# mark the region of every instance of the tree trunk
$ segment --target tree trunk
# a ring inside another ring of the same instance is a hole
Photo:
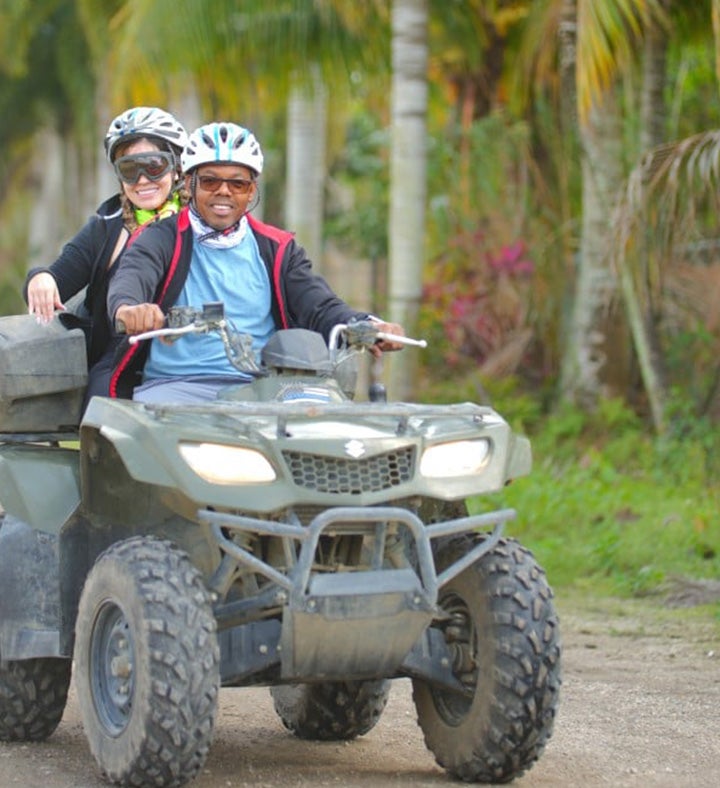
[[[664,430],[664,403],[666,398],[665,371],[662,361],[661,343],[656,326],[660,323],[656,311],[660,307],[653,304],[652,289],[649,285],[652,243],[648,235],[648,223],[644,221],[639,224],[636,244],[638,275],[634,276],[631,270],[631,262],[622,254],[619,273],[625,310],[633,339],[633,343],[655,430],[659,433]],[[643,78],[641,104],[641,156],[665,141],[665,121],[667,110],[664,94],[666,85],[667,51],[669,40],[668,32],[652,20],[646,32],[643,56]],[[664,7],[668,8],[668,0],[663,0]]]
[[[109,98],[110,91],[109,84],[108,67],[97,70],[100,74],[96,86],[96,110],[95,114],[98,144],[96,148],[96,165],[94,169],[95,179],[95,207],[103,201],[120,190],[118,180],[110,164],[108,163],[104,146],[104,140],[109,126],[113,119],[118,113],[113,111]]]
[[[576,207],[572,189],[579,162],[577,84],[576,80],[578,25],[576,0],[563,0],[558,28],[558,46],[560,87],[559,104],[559,159],[557,184],[560,208],[559,226],[561,230],[562,267],[566,273],[565,286],[562,295],[561,326],[567,322],[570,311],[576,274],[577,242],[576,228],[577,224]]]
[[[579,262],[571,322],[561,373],[561,397],[584,408],[592,409],[600,397],[609,393],[604,383],[609,370],[607,360],[609,320],[608,310],[617,292],[617,285],[610,263],[610,234],[614,202],[621,182],[621,159],[622,141],[619,113],[614,92],[609,90],[597,98],[589,113],[588,121],[580,127],[582,146],[583,212]]]
[[[316,74],[310,83],[299,83],[294,86],[288,100],[287,176],[286,181],[286,226],[295,233],[299,243],[304,247],[317,270],[322,269],[322,235],[324,208],[325,164],[327,109],[327,91],[322,79]]]
[[[669,42],[668,32],[656,22],[651,21],[646,31],[643,56],[643,78],[641,104],[641,155],[665,141],[665,122],[667,111],[664,95],[666,82],[667,60],[667,50]],[[664,5],[668,6],[668,0],[664,0]]]
[[[568,138],[572,135],[577,124],[577,89],[575,76],[577,64],[577,9],[576,0],[563,0],[558,32],[560,81],[561,89],[560,97],[561,113],[561,126],[564,137]]]
[[[394,0],[392,11],[392,112],[391,185],[389,227],[389,319],[402,324],[409,335],[414,334],[421,295],[424,245],[426,189],[426,139],[428,43],[427,39],[428,9],[427,0]],[[393,356],[389,371],[389,392],[392,399],[408,399],[414,390],[417,366],[417,351],[409,348]]]
[[[659,353],[656,344],[653,340],[655,333],[647,323],[635,287],[633,276],[627,265],[627,261],[624,257],[621,261],[619,274],[625,310],[633,340],[634,351],[637,355],[640,372],[648,401],[655,431],[659,434],[665,430],[664,408],[665,402],[665,381]]]

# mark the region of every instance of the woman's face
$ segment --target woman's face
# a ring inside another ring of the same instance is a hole
[[[151,180],[142,173],[136,183],[131,184],[121,181],[123,191],[126,196],[135,207],[146,210],[153,210],[162,206],[167,200],[171,192],[175,179],[175,172],[174,168],[158,180]],[[141,139],[133,142],[119,151],[115,158],[131,156],[135,154],[155,152],[161,150],[158,146],[146,139]]]

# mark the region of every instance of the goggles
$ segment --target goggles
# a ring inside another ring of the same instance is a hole
[[[248,193],[253,183],[251,180],[240,178],[224,178],[208,175],[198,175],[197,182],[203,191],[214,193],[218,191],[223,183],[227,184],[231,193],[239,195],[243,195]]]
[[[124,182],[128,184],[134,184],[138,182],[140,177],[144,176],[152,181],[158,181],[174,168],[176,162],[172,153],[159,151],[158,152],[134,154],[118,158],[113,165],[117,176]]]

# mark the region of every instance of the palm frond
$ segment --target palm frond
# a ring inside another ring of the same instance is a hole
[[[606,0],[600,3],[595,0],[577,0],[578,17],[577,80],[578,114],[581,124],[587,120],[590,109],[597,100],[612,84],[617,74],[635,60],[639,51],[638,43],[642,38],[644,29],[651,23],[667,26],[669,22],[662,0]]]
[[[637,285],[637,292],[643,294],[645,300],[659,295],[672,268],[686,262],[690,256],[690,241],[700,239],[704,233],[716,233],[720,204],[718,193],[720,178],[720,130],[715,129],[657,147],[645,154],[628,178],[624,192],[620,195],[613,218],[614,235],[612,257],[617,270],[634,275]]]
[[[237,113],[238,104],[245,105],[244,114],[260,100],[282,102],[294,83],[311,78],[312,68],[319,67],[334,96],[351,88],[350,74],[356,69],[389,71],[389,29],[376,2],[353,7],[352,14],[344,4],[327,0],[281,0],[265,5],[245,0],[215,0],[210,4],[189,0],[127,0],[113,21],[115,41],[113,67],[118,90],[127,92],[134,86],[173,74],[193,74],[214,107]]]

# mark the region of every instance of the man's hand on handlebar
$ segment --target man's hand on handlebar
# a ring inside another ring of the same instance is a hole
[[[115,323],[117,331],[130,335],[134,335],[164,327],[166,323],[166,318],[160,307],[156,304],[145,303],[136,305],[120,305],[115,314]]]
[[[387,339],[379,339],[370,349],[371,354],[378,358],[382,355],[383,352],[403,350],[403,344]],[[394,323],[389,323],[373,320],[372,322],[379,331],[386,334],[392,334],[401,336],[405,336],[405,331],[401,325]]]

